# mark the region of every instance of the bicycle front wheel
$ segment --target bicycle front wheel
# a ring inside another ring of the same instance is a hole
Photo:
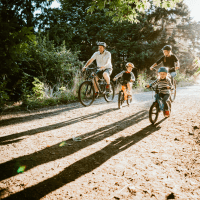
[[[150,108],[149,113],[149,119],[152,124],[153,124],[157,121],[159,113],[159,106],[157,102],[154,102]]]
[[[118,95],[118,108],[121,109],[122,107],[122,105],[124,101],[124,95],[123,91],[120,91]]]
[[[112,83],[110,83],[110,88],[111,86],[110,91],[108,94],[107,91],[104,95],[105,100],[108,102],[112,101],[113,100],[115,95],[115,91],[114,84]]]
[[[170,95],[170,100],[172,103],[175,99],[176,95],[176,81],[174,80],[173,90],[171,90]]]
[[[88,107],[86,106],[90,106],[93,102],[95,98],[95,92],[93,84],[91,81],[84,81],[80,86],[79,88],[78,95],[79,100],[82,105]]]

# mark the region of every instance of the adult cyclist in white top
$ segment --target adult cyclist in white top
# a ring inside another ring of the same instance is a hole
[[[97,76],[100,78],[104,77],[105,80],[107,84],[106,87],[106,91],[109,92],[110,92],[110,76],[112,72],[111,54],[109,51],[105,50],[106,46],[106,43],[104,42],[97,42],[98,47],[98,51],[94,53],[90,59],[87,62],[83,68],[82,71],[86,71],[84,70],[95,60],[96,60],[97,66]],[[98,96],[98,89],[95,83],[94,84],[95,92],[95,96]],[[96,81],[98,81],[98,79],[96,76]]]

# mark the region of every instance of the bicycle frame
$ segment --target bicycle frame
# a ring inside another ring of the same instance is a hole
[[[125,100],[129,99],[126,97],[128,96],[127,93],[127,85],[123,85],[122,84],[121,89],[124,93],[124,100]]]
[[[99,92],[102,94],[104,93],[101,89],[99,85],[98,80],[97,82],[95,77],[96,77],[98,76],[94,73],[92,73],[92,80],[94,81],[93,84],[95,83],[97,87]],[[105,83],[105,79],[103,78],[101,79],[99,78],[100,81],[104,81]]]

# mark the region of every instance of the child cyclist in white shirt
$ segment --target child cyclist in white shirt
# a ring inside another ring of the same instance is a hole
[[[123,82],[122,85],[125,84],[127,84],[128,92],[127,90],[128,95],[132,95],[132,84],[135,80],[135,77],[132,71],[133,67],[134,69],[134,64],[129,62],[126,65],[126,71],[123,71],[115,76],[113,80],[114,81],[115,81],[120,77],[122,77]]]
[[[150,84],[145,87],[149,87],[147,88],[154,86],[158,85],[157,86],[159,90],[160,88],[160,91],[159,96],[163,98],[162,99],[164,106],[165,113],[165,117],[169,117],[170,115],[170,111],[168,106],[167,101],[169,101],[170,94],[170,90],[173,86],[172,87],[171,79],[167,77],[168,69],[169,68],[164,67],[160,67],[158,71],[160,77]]]

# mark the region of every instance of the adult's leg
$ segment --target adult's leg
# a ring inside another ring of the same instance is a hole
[[[94,90],[95,88],[95,93],[98,92],[98,88],[93,78]],[[99,78],[98,80],[98,77],[95,77],[96,82],[98,82]]]
[[[171,81],[174,86],[174,77],[177,75],[176,72],[172,72],[170,73],[171,77]]]
[[[107,84],[110,84],[110,76],[108,72],[106,70],[103,74],[103,76]]]
[[[112,72],[112,69],[107,69],[103,72],[103,76],[107,84],[106,89],[108,92],[109,92],[111,88],[110,87],[110,76]]]

